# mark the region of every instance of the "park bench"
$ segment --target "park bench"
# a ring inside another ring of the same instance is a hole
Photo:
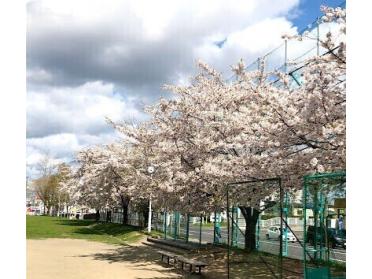
[[[189,265],[189,272],[192,272],[193,266],[195,267],[195,273],[198,268],[198,272],[197,273],[201,274],[201,268],[208,266],[206,265],[208,264],[199,261],[190,259],[173,253],[166,251],[159,250],[158,253],[160,253],[162,262],[164,261],[164,257],[167,258],[167,263],[170,264],[170,259],[173,259],[173,262],[175,266],[178,261],[179,263],[180,261],[182,270],[184,270],[185,263]]]
[[[165,251],[163,251],[159,250],[158,252],[160,253],[162,258],[161,258],[163,263],[164,259],[165,256],[167,259],[167,263],[170,264],[170,259],[173,259],[174,264],[176,261],[176,259],[177,255],[173,253]]]
[[[206,263],[199,261],[191,259],[181,256],[177,256],[176,259],[177,262],[181,262],[181,267],[183,271],[184,269],[184,265],[187,264],[189,265],[189,272],[192,272],[192,267],[195,266],[195,273],[197,268],[198,268],[198,274],[201,274],[201,268],[206,267],[207,265]]]

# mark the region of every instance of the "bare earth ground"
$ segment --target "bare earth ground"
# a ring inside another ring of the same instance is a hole
[[[199,278],[218,279],[227,277],[226,268],[226,253],[215,249],[200,251],[195,254],[190,254],[186,256],[207,262],[209,266],[203,270],[202,275],[190,274],[160,262],[160,256],[154,248],[141,243],[128,245],[115,245],[76,239],[55,239],[51,238],[44,240],[27,240],[27,279],[34,279],[137,279],[151,278],[155,279],[166,278]],[[273,278],[272,271],[276,272],[274,266],[267,268],[256,256],[240,254],[235,256],[232,252],[231,277],[236,279],[255,278]],[[290,261],[283,264],[290,270],[296,270],[298,266],[297,262]],[[295,275],[284,272],[284,279],[299,279],[303,277]],[[272,260],[268,259],[268,263]]]
[[[168,268],[155,260],[159,258],[155,250],[143,245],[120,246],[75,239],[48,239],[44,240],[27,240],[27,279],[109,279],[172,278],[182,278],[182,275],[176,273],[173,268]]]

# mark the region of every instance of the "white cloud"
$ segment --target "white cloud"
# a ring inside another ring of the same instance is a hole
[[[147,116],[138,109],[131,99],[125,100],[120,94],[114,94],[114,84],[106,84],[98,82],[89,82],[81,86],[70,88],[72,87],[45,88],[41,91],[30,91],[27,95],[27,131],[28,137],[42,137],[53,134],[66,133],[74,133],[81,134],[85,133],[98,134],[111,129],[105,121],[105,117],[108,117],[115,121],[136,119],[137,120],[142,120]]]
[[[288,43],[288,60],[297,60],[300,56],[301,60],[317,55],[317,40],[316,42],[317,34],[317,28],[315,27],[307,32],[310,38],[305,38],[301,41],[295,40],[290,40]],[[339,32],[339,25],[333,22],[331,23],[323,23],[319,25],[319,36],[320,40],[325,40],[327,32],[330,32],[336,36],[334,41],[338,43],[345,38],[343,34]],[[326,51],[326,49],[323,49],[320,45],[320,55]]]
[[[57,84],[79,84],[94,80],[101,80],[134,89],[145,86],[150,86],[157,89],[165,82],[175,81],[179,74],[191,74],[195,60],[200,58],[204,60],[209,59],[209,51],[219,53],[215,46],[216,41],[229,38],[229,48],[239,51],[239,58],[253,59],[273,42],[278,41],[282,32],[290,28],[291,23],[282,16],[297,7],[299,0],[243,0],[229,1],[225,0],[151,1],[134,1],[34,1],[28,7],[27,41],[28,45],[28,69],[43,69],[53,77],[50,83]],[[217,61],[210,61],[211,64],[225,65],[218,70],[224,70],[234,59],[228,55],[233,51],[224,51],[225,55],[216,55]],[[278,27],[273,23],[279,23]],[[149,94],[149,90],[144,94]]]
[[[70,162],[75,152],[86,146],[111,142],[118,139],[118,135],[111,126],[106,123],[105,117],[108,117],[115,121],[126,120],[143,120],[146,116],[140,109],[136,107],[135,100],[130,98],[126,100],[119,94],[115,94],[115,89],[113,84],[108,84],[99,81],[95,82],[89,82],[77,87],[45,87],[40,89],[40,91],[29,91],[27,95],[27,157],[28,173],[33,174],[32,167],[42,158],[45,153],[49,153],[51,157],[55,159],[56,163],[63,162]]]
[[[63,162],[71,163],[76,152],[89,146],[100,144],[107,144],[115,141],[119,139],[118,133],[112,132],[113,133],[97,134],[99,135],[80,134],[64,133],[46,136],[44,137],[30,138],[26,140],[27,148],[27,153],[26,160],[27,170],[30,175],[36,175],[36,171],[35,166],[43,159],[46,154],[48,154],[55,165],[56,164]]]
[[[39,138],[33,138],[27,139],[27,144],[29,148],[33,151],[40,150],[45,152],[49,152],[53,155],[62,156],[77,150],[81,147],[75,134],[71,134],[63,133],[64,134],[53,135],[45,137]]]
[[[39,69],[35,68],[37,69],[31,69],[27,71],[26,76],[26,77],[29,82],[42,83],[47,83],[52,81],[52,75],[44,69]]]
[[[204,58],[206,62],[213,64],[220,69],[224,69],[225,73],[229,70],[228,66],[237,63],[242,57],[247,62],[251,62],[255,59],[263,55],[282,44],[283,42],[281,35],[285,33],[295,34],[297,30],[289,21],[282,17],[277,17],[279,18],[266,19],[241,30],[232,33],[227,37],[222,49],[208,41],[196,50],[196,56]],[[284,62],[284,47],[281,53],[277,53],[276,61],[277,60],[281,59],[282,63]],[[242,54],[249,54],[249,57],[246,57]]]
[[[186,0],[182,1],[170,0],[148,1],[140,0],[116,1],[50,0],[48,1],[28,1],[27,9],[27,162],[32,165],[39,160],[42,153],[48,149],[58,160],[69,160],[75,151],[84,146],[111,141],[115,135],[112,128],[106,124],[104,117],[108,116],[114,120],[143,120],[147,118],[141,110],[141,103],[150,103],[161,94],[160,88],[163,83],[186,83],[195,70],[195,60],[202,59],[226,74],[230,66],[242,58],[249,62],[281,43],[280,35],[289,31],[294,31],[292,24],[285,16],[299,5],[300,0]],[[217,47],[216,42],[226,40],[222,48]]]

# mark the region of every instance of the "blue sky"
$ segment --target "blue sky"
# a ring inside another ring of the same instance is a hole
[[[297,17],[293,18],[291,18],[291,21],[301,30],[307,27],[307,25],[313,22],[320,15],[321,15],[320,9],[319,9],[321,5],[330,6],[330,7],[345,6],[346,1],[342,0],[301,0],[299,5],[298,7],[298,11],[299,13]]]

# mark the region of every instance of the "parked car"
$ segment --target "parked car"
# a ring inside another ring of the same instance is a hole
[[[268,239],[275,239],[279,240],[280,238],[280,226],[272,226],[267,230],[266,237]],[[283,234],[282,236],[283,240],[287,240],[293,242],[297,241],[296,240],[295,236],[293,234],[289,229],[285,228],[284,229]]]
[[[338,230],[334,228],[327,228],[327,237],[328,243],[330,248],[342,247],[346,250],[346,230],[344,229]],[[306,238],[306,242],[313,246],[315,241],[315,227],[313,226],[308,226]],[[325,233],[324,232],[322,233],[320,227],[317,227],[317,231],[316,240],[318,244],[326,245]]]

